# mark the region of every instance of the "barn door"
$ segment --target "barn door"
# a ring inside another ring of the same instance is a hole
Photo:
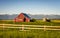
[[[24,21],[25,23],[26,19],[24,16]]]

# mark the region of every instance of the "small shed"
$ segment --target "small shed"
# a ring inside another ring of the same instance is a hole
[[[30,22],[30,18],[27,14],[23,13],[19,14],[14,20],[16,22]]]

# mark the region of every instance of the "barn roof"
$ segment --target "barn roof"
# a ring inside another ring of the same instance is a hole
[[[24,16],[30,18],[26,13],[22,13]]]

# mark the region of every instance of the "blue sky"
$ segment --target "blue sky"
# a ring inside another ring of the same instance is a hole
[[[0,0],[0,14],[20,14],[22,12],[29,14],[34,14],[32,15],[37,14],[56,14],[60,15],[60,0]]]

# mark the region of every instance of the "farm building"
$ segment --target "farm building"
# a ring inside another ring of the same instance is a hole
[[[23,13],[19,14],[14,20],[16,22],[30,22],[30,18],[27,14]]]

